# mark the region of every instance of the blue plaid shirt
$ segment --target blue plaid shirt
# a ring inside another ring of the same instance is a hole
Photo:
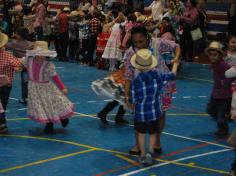
[[[173,80],[175,76],[172,72],[164,74],[158,73],[155,71],[149,71],[147,72],[142,72],[137,75],[132,82],[131,87],[130,99],[130,103],[135,104],[135,120],[144,122],[157,120],[160,116],[162,112],[161,110],[160,99],[160,94],[163,87],[165,83],[165,81]]]

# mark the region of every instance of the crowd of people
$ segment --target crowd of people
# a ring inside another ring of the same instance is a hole
[[[108,69],[111,73],[106,77],[92,82],[92,88],[96,93],[111,97],[113,101],[109,102],[97,115],[103,124],[108,124],[107,114],[119,104],[118,112],[115,118],[116,123],[125,124],[130,123],[123,118],[127,108],[134,110],[134,121],[136,144],[131,150],[129,154],[140,155],[139,161],[144,164],[152,165],[154,155],[162,152],[160,137],[165,124],[165,112],[171,107],[172,94],[176,92],[176,86],[173,80],[176,74],[181,61],[192,61],[199,58],[198,53],[205,51],[206,55],[210,60],[213,73],[214,84],[210,100],[207,106],[207,112],[216,119],[218,128],[215,134],[218,137],[226,137],[229,133],[228,121],[231,112],[232,119],[236,120],[235,103],[236,36],[235,38],[236,15],[235,4],[232,4],[228,14],[229,22],[227,40],[211,42],[208,47],[207,28],[208,18],[203,0],[188,0],[184,3],[179,0],[154,0],[148,7],[144,7],[143,1],[134,2],[130,0],[124,2],[118,1],[92,1],[84,0],[80,2],[72,1],[69,7],[64,7],[57,11],[56,15],[51,14],[47,1],[39,0],[31,0],[28,4],[18,0],[6,14],[0,14],[0,96],[2,105],[0,109],[0,133],[4,134],[8,131],[5,114],[12,85],[14,71],[21,72],[22,99],[21,103],[27,104],[29,117],[41,123],[46,124],[44,131],[47,134],[53,134],[54,123],[61,122],[63,128],[67,126],[70,118],[73,114],[73,105],[66,96],[68,91],[56,72],[54,64],[48,58],[56,58],[60,61],[78,63],[95,66],[99,69]],[[145,150],[145,133],[150,133],[149,148],[147,153]],[[236,175],[236,158],[232,166],[231,175]],[[48,47],[55,48],[52,52]]]

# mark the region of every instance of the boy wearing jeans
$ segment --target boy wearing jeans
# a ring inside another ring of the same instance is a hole
[[[151,70],[157,65],[157,59],[152,54],[150,50],[146,49],[141,49],[136,52],[132,57],[130,61],[132,66],[139,72],[132,82],[131,87],[130,99],[130,103],[133,104],[130,108],[133,108],[135,113],[134,127],[138,134],[138,143],[141,153],[139,161],[144,164],[151,165],[153,164],[153,151],[156,140],[156,135],[158,132],[158,120],[161,114],[160,94],[163,87],[165,81],[173,80],[175,76],[177,68],[177,65],[173,66],[172,73],[162,74],[156,72]],[[150,152],[146,153],[145,148],[145,141],[146,133],[150,133],[149,142],[149,151]]]

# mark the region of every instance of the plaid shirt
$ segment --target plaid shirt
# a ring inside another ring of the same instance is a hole
[[[89,23],[87,22],[79,22],[78,25],[79,32],[82,34],[81,39],[89,39],[90,37],[90,32]]]
[[[89,23],[90,27],[91,33],[93,36],[96,36],[100,33],[101,29],[101,22],[98,20],[100,19],[94,18],[92,20],[91,19]]]
[[[146,72],[142,72],[137,75],[132,82],[131,87],[130,98],[130,102],[134,104],[135,104],[135,120],[144,122],[157,120],[160,116],[162,112],[161,108],[160,97],[161,91],[164,86],[164,82],[166,81],[173,80],[174,78],[174,74],[172,73],[160,74],[155,71],[150,71]]]
[[[6,52],[4,48],[0,48],[0,75],[7,75],[9,78],[11,85],[13,81],[13,77],[14,71],[15,69],[20,67],[21,65],[21,64],[20,60],[15,57],[11,54],[7,52]]]

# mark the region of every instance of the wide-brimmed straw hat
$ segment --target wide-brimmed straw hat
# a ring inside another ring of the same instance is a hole
[[[26,56],[39,56],[52,57],[56,57],[57,55],[56,51],[52,51],[48,49],[48,43],[44,41],[36,41],[34,47],[34,49],[32,50],[26,50]]]
[[[216,51],[223,55],[225,54],[223,50],[222,51],[222,46],[219,42],[215,41],[214,41],[210,43],[209,47],[205,49],[206,56],[207,55],[209,55],[209,51],[215,50]]]
[[[65,12],[70,12],[70,8],[68,7],[64,7],[63,10]]]
[[[72,17],[76,17],[80,15],[80,13],[76,10],[73,11],[67,16]]]
[[[5,46],[8,41],[8,36],[0,31],[0,48],[4,46]]]
[[[151,51],[147,49],[141,49],[139,50],[132,56],[130,61],[132,66],[135,68],[143,70],[150,70],[157,66],[157,58],[153,55]]]

